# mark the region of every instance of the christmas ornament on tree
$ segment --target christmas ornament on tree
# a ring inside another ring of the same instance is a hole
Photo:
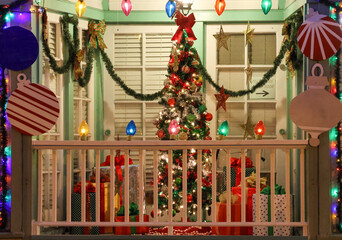
[[[230,95],[225,94],[224,89],[223,85],[219,94],[215,94],[215,96],[218,102],[217,103],[216,112],[221,106],[226,112],[226,102]]]
[[[181,132],[179,135],[179,139],[182,140],[187,140],[188,138],[188,134],[185,132]]]
[[[207,121],[211,121],[213,117],[211,113],[207,113],[205,117]]]
[[[228,33],[224,33],[222,25],[220,27],[220,32],[214,35],[213,35],[217,41],[217,47],[218,51],[221,47],[223,47],[228,51],[229,51],[228,47],[228,43],[227,42],[230,36]]]
[[[199,105],[198,111],[200,114],[205,112],[207,109],[205,105],[201,105],[200,107]]]
[[[170,107],[174,107],[176,102],[174,98],[172,98],[168,100],[168,103]]]

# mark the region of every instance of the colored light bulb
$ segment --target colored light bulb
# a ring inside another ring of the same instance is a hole
[[[85,120],[83,120],[78,129],[78,134],[79,132],[80,137],[84,137],[88,135],[89,133],[89,127]]]
[[[169,0],[166,5],[165,8],[167,14],[170,19],[173,15],[176,9],[176,5],[175,1],[171,0]]]
[[[84,1],[85,0],[78,0],[75,6],[76,14],[79,16],[77,17],[82,17],[82,16],[84,13],[86,9],[86,5]]]
[[[261,5],[261,7],[265,15],[269,14],[268,13],[271,9],[272,5],[272,1],[270,0],[262,0]]]
[[[219,136],[220,135],[227,136],[229,132],[229,126],[227,120],[223,122],[218,129]]]
[[[128,124],[126,128],[126,134],[130,136],[134,136],[136,132],[137,128],[136,130],[136,126],[133,120],[131,120]]]
[[[175,120],[173,120],[169,126],[168,130],[170,135],[177,135],[179,133],[180,127],[177,121]]]
[[[263,134],[264,136],[265,131],[265,127],[263,121],[259,121],[256,125],[254,129],[255,134],[260,138],[262,138]]]
[[[217,13],[219,16],[224,12],[226,5],[225,1],[223,0],[217,0],[215,4],[215,9]]]
[[[123,11],[126,16],[128,16],[130,13],[132,8],[132,4],[130,0],[123,0],[121,6]]]

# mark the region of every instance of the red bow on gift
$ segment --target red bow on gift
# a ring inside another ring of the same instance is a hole
[[[88,184],[86,186],[86,193],[95,193],[95,188],[91,182],[87,181]],[[73,193],[77,193],[81,194],[81,182],[80,182],[76,184],[73,190],[75,192]]]
[[[175,21],[178,26],[179,26],[177,30],[172,39],[172,41],[176,41],[179,43],[181,42],[183,31],[183,29],[185,29],[188,35],[188,39],[193,41],[197,39],[194,34],[192,30],[193,25],[194,27],[195,22],[195,18],[193,13],[191,13],[188,17],[183,15],[182,13],[178,12],[176,16],[176,20]]]
[[[115,157],[115,164],[116,174],[118,175],[119,181],[123,181],[123,176],[121,166],[125,164],[125,155],[120,155]],[[101,163],[101,166],[110,166],[110,156],[109,154],[106,158],[105,162]],[[132,165],[133,163],[132,159],[130,157],[129,159],[129,164]]]

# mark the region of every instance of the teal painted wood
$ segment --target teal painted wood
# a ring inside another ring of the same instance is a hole
[[[104,104],[103,77],[103,72],[104,72],[102,59],[98,51],[95,56],[94,77],[94,128],[94,132],[95,140],[104,140]]]

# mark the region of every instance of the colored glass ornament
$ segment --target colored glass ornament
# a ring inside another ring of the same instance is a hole
[[[180,178],[176,178],[175,181],[176,184],[179,185],[182,183],[182,179]]]
[[[75,6],[76,13],[78,17],[82,17],[86,9],[86,5],[84,1],[85,0],[78,0]]]
[[[80,125],[79,124],[78,132],[81,138],[82,137],[86,137],[89,133],[89,127],[85,120],[84,119]]]
[[[128,124],[126,128],[126,134],[129,136],[134,136],[136,132],[137,128],[136,130],[136,126],[133,120],[131,120]]]
[[[207,109],[205,105],[201,105],[200,107],[199,105],[198,112],[200,113],[204,113]]]
[[[217,0],[215,4],[215,9],[217,13],[219,16],[224,12],[226,5],[225,1],[223,0]]]
[[[174,0],[169,0],[166,5],[165,9],[168,17],[171,18],[173,15],[176,9],[176,4]]]
[[[271,9],[272,5],[272,0],[262,0],[261,5],[261,7],[265,15],[267,15]]]
[[[123,0],[121,6],[123,11],[126,16],[128,16],[130,13],[132,8],[132,4],[130,0]]]
[[[206,115],[206,119],[207,121],[211,121],[213,117],[211,113],[207,113]]]
[[[264,134],[265,134],[265,127],[263,121],[259,121],[256,125],[254,129],[254,133],[255,133],[258,139],[261,139]]]
[[[187,121],[192,122],[194,122],[196,118],[194,114],[189,114],[187,117]]]
[[[219,136],[220,135],[227,136],[229,132],[229,126],[227,120],[223,122],[218,129]]]
[[[168,100],[168,103],[170,107],[174,107],[176,102],[174,98],[172,98]]]
[[[179,132],[180,127],[177,121],[176,120],[172,120],[171,124],[169,126],[168,130],[170,135],[177,135]]]

